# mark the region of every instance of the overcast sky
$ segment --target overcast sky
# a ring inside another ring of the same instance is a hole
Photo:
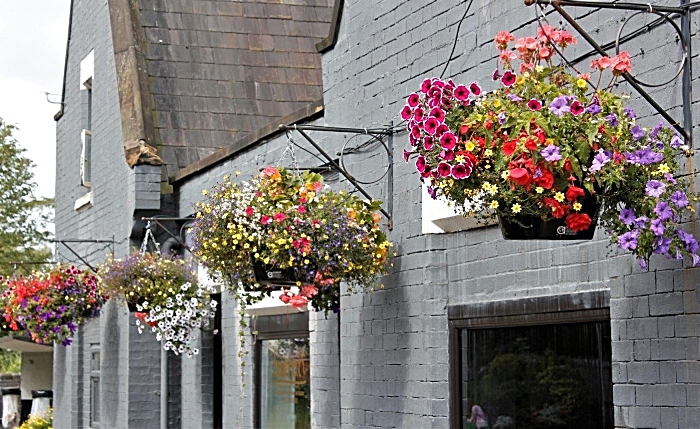
[[[51,101],[60,101],[67,35],[70,0],[0,0],[0,116],[7,123],[15,125],[20,129],[13,134],[22,147],[27,149],[26,156],[34,161],[36,165],[34,172],[37,185],[37,196],[53,197],[55,192],[55,154],[56,124],[52,118],[61,106],[47,102],[45,92],[57,94],[49,97]]]

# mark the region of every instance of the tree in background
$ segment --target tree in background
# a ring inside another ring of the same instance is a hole
[[[20,262],[47,262],[52,253],[46,243],[51,233],[46,228],[52,214],[53,200],[35,198],[34,191],[36,186],[31,169],[33,165],[31,160],[23,156],[25,150],[19,147],[12,135],[15,126],[6,124],[0,117],[0,277],[12,275]],[[21,353],[10,350],[0,349],[0,373],[20,373]]]
[[[50,233],[46,228],[52,213],[53,199],[35,198],[34,191],[36,187],[31,169],[33,165],[31,160],[23,156],[25,150],[18,146],[18,142],[13,138],[12,133],[16,127],[6,124],[0,117],[0,276],[8,276],[12,274],[17,262],[46,262],[52,254],[47,246],[47,241],[50,237]]]

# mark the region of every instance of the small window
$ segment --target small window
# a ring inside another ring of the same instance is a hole
[[[81,185],[85,187],[91,187],[91,163],[92,141],[92,133],[90,130],[84,129],[81,134],[81,161],[80,165],[81,179]]]
[[[90,350],[90,386],[89,384],[90,392],[90,428],[99,428],[100,416],[100,381],[101,361],[100,363],[101,356],[99,344],[92,344]]]
[[[255,427],[263,429],[274,428],[292,428],[303,429],[311,427],[310,384],[310,350],[308,326],[308,314],[306,312],[288,315],[262,316],[253,320],[253,328],[257,333],[255,347]]]

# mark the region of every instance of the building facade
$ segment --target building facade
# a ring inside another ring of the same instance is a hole
[[[193,213],[193,204],[229,173],[249,177],[269,164],[293,165],[287,148],[293,145],[297,165],[315,167],[328,163],[298,132],[280,133],[279,125],[397,130],[380,142],[359,131],[318,129],[308,133],[329,155],[343,152],[343,166],[392,214],[390,235],[396,254],[391,272],[380,280],[385,289],[342,296],[339,314],[298,313],[286,307],[255,309],[246,353],[241,354],[235,301],[223,290],[217,330],[201,332],[201,353],[194,358],[164,357],[152,334],[139,334],[126,308],[110,302],[99,319],[82,326],[72,346],[54,350],[54,387],[56,427],[150,428],[283,427],[293,421],[308,421],[311,427],[465,427],[473,405],[481,405],[493,427],[700,428],[700,301],[696,292],[700,272],[675,261],[656,259],[643,271],[632,257],[609,247],[604,230],[587,242],[505,241],[497,226],[468,226],[427,199],[412,165],[401,161],[408,134],[396,125],[407,94],[416,91],[425,77],[443,76],[488,87],[497,59],[492,36],[504,29],[523,37],[536,33],[538,12],[520,2],[317,0],[244,1],[74,0],[66,62],[63,108],[57,116],[56,236],[92,263],[103,262],[109,249],[89,240],[110,240],[115,253],[123,257],[143,239],[145,218],[162,215],[181,220],[166,224],[175,232]],[[683,55],[674,28],[666,23],[625,43],[641,80],[662,82],[674,72]],[[271,383],[273,352],[290,343],[308,355],[308,391],[294,390],[295,406],[271,400],[280,393]],[[616,40],[619,25],[629,19],[629,29],[646,24],[655,14],[567,7],[568,12],[601,44]],[[681,78],[648,92],[679,122],[684,116]],[[628,85],[621,84],[645,127],[654,127],[660,118]],[[566,56],[587,70],[592,50],[582,40]],[[551,7],[544,9],[547,21],[575,32]],[[354,189],[342,175],[325,174],[334,189]],[[60,256],[71,259],[68,249],[59,247]],[[689,171],[694,171],[695,158],[687,159]],[[692,20],[691,41],[698,30]]]

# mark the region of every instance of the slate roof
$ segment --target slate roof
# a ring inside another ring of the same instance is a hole
[[[149,90],[152,95],[153,121],[156,132],[156,146],[168,169],[169,174],[196,162],[262,128],[322,99],[321,58],[314,45],[329,35],[334,0],[263,0],[255,1],[139,0],[138,22],[142,29]]]

